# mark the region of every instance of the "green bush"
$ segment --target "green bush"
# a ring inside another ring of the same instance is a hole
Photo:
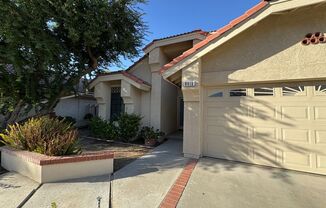
[[[131,114],[123,113],[118,117],[116,121],[118,136],[119,139],[126,142],[131,142],[136,140],[140,129],[140,126],[142,118],[141,116],[135,114]]]
[[[61,156],[66,155],[77,154],[81,153],[81,149],[77,144],[78,138],[78,134],[76,130],[71,123],[66,122],[65,120],[61,120],[57,118],[51,118],[47,116],[41,117],[28,119],[25,123],[21,124],[17,124],[11,125],[7,128],[3,134],[0,134],[0,136],[5,144],[12,147],[17,149],[26,150],[43,154],[51,156]]]
[[[166,134],[158,129],[156,130],[154,130],[154,127],[150,127],[146,126],[142,128],[140,132],[140,137],[145,140],[150,139],[158,140],[160,136],[164,136]]]
[[[94,118],[93,114],[89,113],[88,113],[84,116],[84,120],[90,121],[93,117]]]
[[[117,138],[116,126],[115,128],[113,125],[113,124],[107,121],[102,120],[101,118],[95,117],[93,118],[92,118],[89,124],[90,129],[93,136],[96,137],[103,139],[109,139],[113,140]]]
[[[61,116],[56,117],[60,120],[62,120],[71,124],[74,125],[76,124],[76,119],[72,117],[68,116],[63,117]]]

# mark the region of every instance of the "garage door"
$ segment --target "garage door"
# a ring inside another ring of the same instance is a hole
[[[267,85],[226,87],[205,89],[204,108],[204,155],[207,156],[270,166],[315,173],[326,174],[326,85],[312,84],[293,83],[285,85]]]

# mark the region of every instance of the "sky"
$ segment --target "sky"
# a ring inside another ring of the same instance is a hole
[[[231,21],[241,15],[246,11],[261,1],[262,0],[199,0],[150,0],[145,4],[140,6],[144,14],[143,18],[148,27],[148,33],[144,41],[144,46],[151,42],[154,39],[156,39],[200,29],[207,31],[213,31],[218,29],[229,23]],[[128,68],[136,60],[122,60],[122,66],[111,66],[110,70],[114,71]]]

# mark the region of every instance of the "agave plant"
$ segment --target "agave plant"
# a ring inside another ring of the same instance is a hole
[[[12,147],[18,149],[31,151],[51,156],[59,156],[66,155],[77,154],[81,153],[81,148],[77,145],[78,138],[78,134],[76,130],[71,123],[55,118],[51,118],[47,116],[36,118],[32,118],[28,120],[22,124],[17,124],[11,125],[5,130],[3,134],[0,134],[4,144]]]

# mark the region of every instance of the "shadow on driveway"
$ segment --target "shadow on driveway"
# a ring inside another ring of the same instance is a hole
[[[222,160],[207,158],[202,158],[197,165],[183,194],[177,207],[203,207],[208,208],[212,207],[235,208],[241,207],[242,208],[273,208],[277,207],[296,208],[324,208],[326,204],[326,200],[325,196],[326,190],[326,176],[317,175],[273,168],[264,167]]]

